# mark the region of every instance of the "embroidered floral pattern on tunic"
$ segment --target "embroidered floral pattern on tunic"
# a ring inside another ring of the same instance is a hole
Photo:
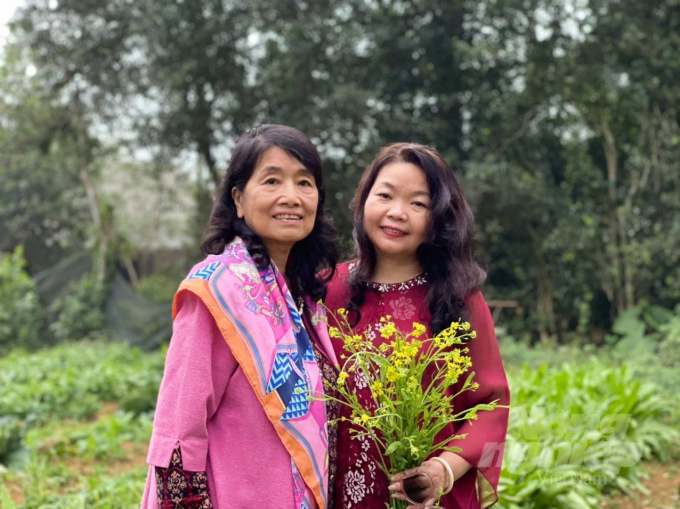
[[[206,472],[192,472],[184,470],[179,444],[173,452],[169,468],[155,467],[157,501],[159,509],[208,509],[213,507],[210,498]]]
[[[386,283],[378,283],[370,282],[367,286],[376,290],[382,293],[394,291],[400,291],[407,290],[414,287],[422,285],[427,283],[427,273],[423,273],[415,277],[406,281],[388,284]],[[356,262],[350,262],[348,265],[348,272],[352,273],[356,266]]]
[[[345,476],[345,482],[346,490],[345,495],[351,498],[352,502],[357,503],[363,500],[367,490],[365,482],[365,477],[360,471],[348,471]]]
[[[415,315],[416,311],[416,307],[413,303],[412,299],[407,297],[401,297],[394,300],[389,301],[389,306],[391,309],[391,313],[396,319],[403,320],[408,320],[412,319]]]
[[[354,375],[354,384],[357,389],[364,389],[368,386],[368,382],[366,374],[358,367]]]
[[[389,494],[386,489],[387,484],[383,474],[379,469],[375,460],[378,455],[374,445],[369,438],[356,436],[349,430],[352,426],[349,422],[350,415],[346,406],[340,406],[339,414],[347,420],[339,425],[344,438],[343,446],[343,454],[340,459],[343,464],[342,469],[345,473],[335,488],[341,487],[341,509],[347,509],[371,507],[375,500],[389,498]],[[350,375],[347,383],[355,389],[358,396],[370,407],[372,400],[369,387],[370,376],[358,370]],[[381,503],[381,507],[385,505]]]
[[[375,491],[375,486],[377,466],[372,458],[362,451],[367,451],[372,447],[367,437],[353,438],[354,443],[352,448],[355,449],[357,441],[360,444],[354,465],[345,473],[344,478],[343,503],[342,508],[363,507],[365,502],[363,502],[367,495],[372,495]]]
[[[396,291],[403,291],[418,286],[422,285],[427,283],[427,278],[425,273],[424,273],[406,281],[388,284],[386,283],[376,283],[374,282],[368,283],[368,287],[376,290],[382,293]]]

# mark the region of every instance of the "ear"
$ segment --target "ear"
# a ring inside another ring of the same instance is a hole
[[[243,198],[243,193],[234,186],[231,193],[236,207],[237,218],[241,219],[244,217],[243,208],[241,204],[242,196]]]

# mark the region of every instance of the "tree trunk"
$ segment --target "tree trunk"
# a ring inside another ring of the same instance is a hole
[[[600,118],[600,129],[603,136],[603,146],[607,169],[607,195],[609,214],[610,243],[605,247],[610,260],[613,274],[611,287],[613,295],[613,300],[616,316],[628,307],[628,301],[625,290],[625,270],[622,261],[625,255],[627,240],[627,234],[625,230],[625,218],[619,206],[617,196],[619,165],[615,138],[608,124],[607,112],[603,111]]]
[[[209,173],[212,180],[216,189],[220,186],[221,180],[216,164],[215,160],[212,154],[211,145],[208,140],[200,140],[198,143],[199,147],[199,151],[205,162],[208,168]]]
[[[554,309],[554,289],[548,265],[540,254],[540,240],[533,228],[529,226],[527,230],[531,238],[534,245],[538,263],[538,274],[536,308],[539,319],[539,334],[541,342],[547,341],[551,336],[556,335],[560,343],[562,339],[561,331],[558,325]]]
[[[554,310],[553,287],[552,282],[546,270],[545,271],[542,266],[538,284],[537,311],[539,318],[539,333],[541,342],[544,342],[556,334],[559,343],[561,340],[561,336],[558,329]]]
[[[79,172],[79,177],[84,186],[90,211],[97,235],[97,250],[95,258],[95,272],[98,285],[103,285],[106,277],[108,246],[109,242],[107,233],[105,229],[100,211],[99,202],[95,188],[87,168],[82,167]]]

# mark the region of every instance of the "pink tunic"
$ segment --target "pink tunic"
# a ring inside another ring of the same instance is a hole
[[[441,500],[441,505],[447,509],[487,507],[497,499],[496,490],[500,474],[509,410],[498,409],[492,412],[480,412],[478,420],[471,423],[463,422],[445,429],[436,440],[444,439],[454,433],[467,433],[467,438],[453,441],[450,445],[464,448],[459,454],[473,466],[466,474],[456,480],[452,492]],[[334,490],[334,509],[383,509],[390,498],[387,479],[376,465],[377,450],[370,440],[351,438],[349,420],[338,424],[338,464]],[[481,385],[477,391],[464,393],[455,399],[456,413],[480,403],[498,400],[500,404],[509,405],[509,390],[489,309],[481,293],[477,292],[466,297],[467,318],[478,337],[468,343],[476,381]],[[360,332],[366,331],[376,344],[386,341],[379,336],[380,318],[389,314],[400,331],[409,332],[414,321],[427,325],[427,334],[431,338],[431,315],[425,301],[428,288],[426,277],[421,276],[405,282],[389,285],[371,284],[366,292],[360,320],[354,329]],[[332,313],[347,305],[349,290],[347,283],[349,275],[349,263],[338,265],[338,273],[328,286],[327,306]],[[373,401],[365,377],[354,376],[349,379],[360,398],[368,404]],[[335,339],[333,345],[338,359],[343,353],[342,340]],[[339,414],[348,417],[345,407],[341,406]],[[465,375],[458,383],[464,383]],[[454,387],[453,394],[459,390]]]
[[[175,320],[154,420],[154,427],[147,460],[150,466],[141,507],[151,509],[158,508],[156,493],[154,467],[169,468],[173,451],[178,443],[181,449],[184,471],[206,471],[213,508],[254,507],[261,509],[294,508],[291,456],[285,448],[206,307],[195,295],[186,292],[180,297],[179,311]]]

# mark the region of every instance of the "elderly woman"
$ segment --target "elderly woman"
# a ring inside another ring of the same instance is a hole
[[[142,503],[143,508],[255,507],[265,509],[328,507],[329,443],[335,439],[328,429],[325,403],[307,396],[323,392],[324,381],[333,385],[337,362],[318,303],[325,295],[325,281],[316,275],[322,266],[333,268],[338,258],[332,229],[322,213],[325,197],[319,156],[313,144],[300,132],[290,127],[271,125],[256,128],[238,140],[216,200],[201,250],[208,258],[195,266],[180,286],[173,306],[174,326],[158,400],[148,458],[150,468]]]

